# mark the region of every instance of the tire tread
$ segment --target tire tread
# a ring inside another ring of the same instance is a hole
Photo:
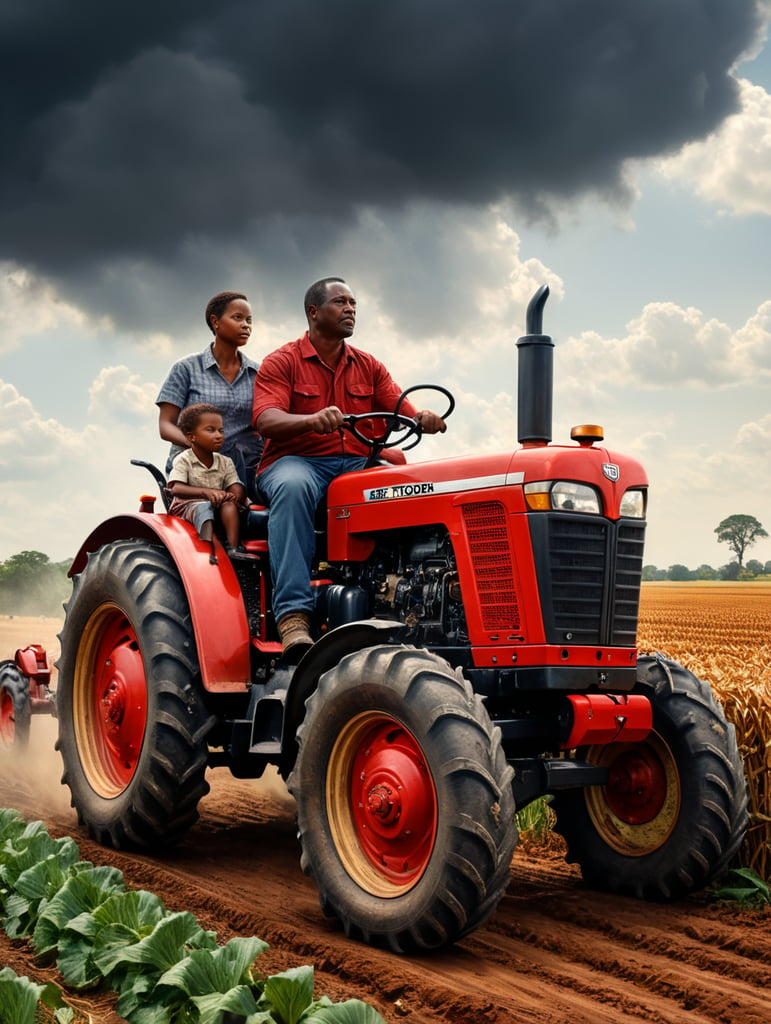
[[[96,841],[116,848],[157,849],[177,843],[198,818],[197,804],[210,788],[205,779],[208,751],[206,739],[217,720],[205,710],[190,616],[182,584],[171,557],[163,547],[129,539],[114,542],[91,553],[84,571],[74,578],[72,597],[65,607],[57,696],[60,726],[58,745],[64,763],[63,782],[69,786],[79,821]],[[96,795],[85,778],[72,724],[72,689],[81,630],[97,607],[110,601],[122,608],[137,633],[157,708],[145,736],[146,753],[141,754],[135,775],[119,798],[105,802]]]
[[[340,918],[347,935],[385,946],[399,953],[447,946],[480,925],[494,910],[508,885],[511,859],[517,838],[511,785],[513,774],[502,749],[500,731],[492,725],[484,706],[462,674],[435,655],[421,649],[383,645],[352,653],[321,678],[317,689],[307,702],[306,716],[298,730],[299,756],[288,783],[298,802],[298,834],[302,848],[301,865],[304,872],[315,880],[324,912]],[[326,725],[327,710],[363,680],[376,680],[400,707],[410,709],[410,723],[417,722],[430,749],[451,751],[446,760],[430,768],[446,789],[454,793],[453,807],[439,809],[445,820],[441,867],[431,890],[422,878],[406,895],[387,900],[371,897],[352,882],[331,881],[325,858],[333,841],[319,820],[324,811],[306,796],[314,787],[314,775],[318,775],[316,731],[334,728],[331,718]],[[489,822],[474,816],[465,809],[472,802],[486,806]],[[495,804],[498,809],[494,820],[488,810]]]
[[[652,900],[678,899],[713,882],[726,870],[741,845],[748,819],[748,797],[734,726],[727,721],[709,685],[680,665],[658,654],[638,658],[638,690],[651,696],[655,714],[663,715],[674,732],[681,752],[677,764],[688,769],[689,779],[698,789],[699,798],[683,811],[672,835],[657,852],[636,857],[625,857],[606,847],[586,812],[583,793],[560,794],[555,801],[556,829],[567,840],[567,861],[579,864],[586,882],[596,888]]]

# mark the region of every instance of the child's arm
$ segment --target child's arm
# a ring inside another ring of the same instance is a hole
[[[228,495],[228,491],[220,489],[209,488],[198,486],[193,486],[178,480],[168,482],[168,487],[176,497],[183,498],[205,500],[210,502],[214,508],[219,507],[223,501],[233,500]]]
[[[234,499],[237,504],[242,506],[246,504],[246,492],[244,487],[240,482],[229,485],[227,489],[227,493],[234,495]]]
[[[232,501],[242,506],[246,503],[246,493],[235,466],[232,460],[226,456],[220,456],[223,471],[222,484],[227,496],[225,500]]]

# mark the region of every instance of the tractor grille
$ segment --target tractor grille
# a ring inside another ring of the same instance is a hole
[[[511,543],[507,527],[507,516],[504,506],[497,502],[480,502],[463,506],[463,519],[474,571],[475,583],[484,629],[490,632],[520,630],[520,619],[511,553]]]
[[[640,591],[644,552],[645,524],[623,523],[618,526],[614,580],[614,600],[612,624],[611,644],[634,646],[636,642]]]
[[[571,643],[631,646],[635,644],[642,570],[645,524],[626,520],[620,523],[595,517],[567,515],[536,514],[529,517],[547,642],[560,644]]]

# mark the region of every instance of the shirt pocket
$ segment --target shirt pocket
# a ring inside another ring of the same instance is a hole
[[[319,411],[325,407],[323,398],[321,388],[318,384],[312,382],[310,383],[296,383],[293,390],[291,408],[291,413],[302,414],[312,414]]]
[[[349,414],[360,414],[366,412],[374,411],[373,400],[374,402],[374,387],[370,384],[349,384],[346,388],[346,406],[342,411]]]

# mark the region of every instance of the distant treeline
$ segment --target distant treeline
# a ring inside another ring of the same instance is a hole
[[[763,563],[755,559],[751,559],[741,567],[737,561],[733,561],[716,569],[709,565],[703,564],[696,569],[691,569],[681,564],[674,564],[665,569],[661,569],[653,565],[644,565],[642,576],[643,581],[656,581],[667,580],[678,581],[701,580],[724,580],[728,581],[743,580],[751,580],[763,577],[771,576],[771,560]]]
[[[69,599],[71,583],[67,575],[71,560],[53,563],[47,555],[37,551],[23,551],[0,563],[0,615],[27,615],[61,617],[64,603]]]

